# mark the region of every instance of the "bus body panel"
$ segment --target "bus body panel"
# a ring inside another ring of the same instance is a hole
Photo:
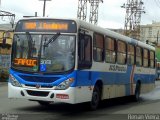
[[[139,46],[143,48],[154,51],[154,47],[150,46],[131,38],[119,34],[106,29],[101,28],[85,22],[79,20],[75,20],[77,27],[77,33],[74,33],[74,35],[77,34],[76,36],[75,61],[75,65],[73,69],[69,72],[58,74],[55,73],[50,75],[38,73],[27,73],[15,70],[11,68],[10,73],[23,87],[17,87],[13,86],[9,79],[8,88],[8,98],[21,98],[38,101],[45,101],[60,102],[69,103],[73,104],[91,101],[92,97],[93,90],[98,80],[102,82],[102,94],[101,98],[106,99],[125,96],[134,95],[136,87],[137,82],[141,82],[141,92],[143,93],[148,92],[153,89],[156,77],[155,76],[156,72],[155,68],[151,68],[139,67],[135,65],[129,65],[126,63],[123,65],[115,63],[115,64],[103,62],[96,62],[92,59],[92,64],[91,68],[87,69],[79,69],[78,62],[78,45],[79,47],[78,41],[78,34],[79,36],[78,29],[82,28],[87,31],[85,34],[92,36],[92,57],[93,59],[93,44],[94,32],[99,33],[105,36],[113,37],[114,39],[123,41],[131,44],[135,46]],[[74,82],[70,86],[70,87],[65,90],[55,90],[56,86],[57,86],[69,78],[73,78]],[[41,92],[43,95],[45,91],[48,93],[44,96],[41,96]],[[52,99],[52,94],[54,95]],[[42,19],[45,20],[45,18]]]

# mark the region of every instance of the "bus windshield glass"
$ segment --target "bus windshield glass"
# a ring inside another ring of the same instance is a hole
[[[67,34],[68,35],[58,34],[34,34],[28,33],[26,32],[25,34],[21,33],[22,34],[15,34],[13,40],[12,59],[12,68],[23,71],[28,72],[39,72],[48,73],[61,72],[65,72],[70,70],[73,69],[75,61],[75,37],[76,36]]]

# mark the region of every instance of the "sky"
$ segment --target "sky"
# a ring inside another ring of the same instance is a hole
[[[127,0],[103,0],[103,3],[100,3],[99,7],[98,22],[98,26],[100,26],[106,28],[113,28],[115,29],[124,28],[125,16],[126,12],[125,8],[121,8],[120,6],[121,6],[125,3],[127,3]],[[36,11],[40,17],[43,16],[43,1],[37,0],[1,0],[0,10],[1,8],[1,10],[10,12],[16,15],[16,21],[17,21],[25,16],[29,16],[34,15]],[[78,2],[78,0],[51,0],[46,3],[46,15],[47,17],[60,18],[77,18]],[[141,20],[141,24],[145,25],[146,24],[151,24],[152,22],[153,21],[160,22],[160,0],[143,0],[146,14],[142,14]],[[0,23],[8,22],[10,21],[6,18],[2,18],[4,19],[0,19]],[[89,17],[90,7],[88,3],[87,21],[89,21]]]

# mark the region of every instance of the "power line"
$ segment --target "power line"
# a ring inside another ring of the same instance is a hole
[[[124,34],[133,38],[138,39],[140,38],[140,30],[141,14],[146,12],[144,10],[144,7],[141,6],[145,3],[142,2],[142,0],[127,0],[127,4],[122,4],[124,5],[120,7],[125,8],[126,8],[126,14],[125,19],[124,32],[125,32]]]
[[[0,16],[3,21],[4,16],[5,17],[8,17],[9,20],[11,25],[12,25],[12,29],[14,26],[15,16],[16,15],[9,12],[1,10],[0,11]],[[1,0],[0,1],[0,6],[1,4]]]
[[[154,1],[158,8],[159,7],[160,9],[160,7],[157,1],[155,0]]]
[[[103,0],[90,0],[90,5],[91,3],[90,8],[90,15],[89,22],[93,24],[97,25],[98,21],[98,15],[99,3],[102,2],[103,4]]]
[[[86,21],[87,13],[87,2],[89,1],[90,5],[90,11],[89,22],[93,24],[97,25],[98,21],[98,15],[99,3],[102,2],[103,4],[103,0],[82,0],[78,0],[78,5],[77,18],[82,20]]]
[[[160,1],[158,0],[157,1],[160,6]]]
[[[87,13],[87,1],[89,0],[78,0],[78,5],[77,18],[82,20],[86,21]]]

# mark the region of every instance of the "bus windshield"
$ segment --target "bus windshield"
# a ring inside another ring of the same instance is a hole
[[[74,35],[50,34],[34,34],[27,33],[23,34],[15,34],[13,40],[12,60],[12,68],[23,71],[28,72],[39,72],[48,73],[61,72],[65,72],[70,70],[73,69],[75,61],[75,37]]]

